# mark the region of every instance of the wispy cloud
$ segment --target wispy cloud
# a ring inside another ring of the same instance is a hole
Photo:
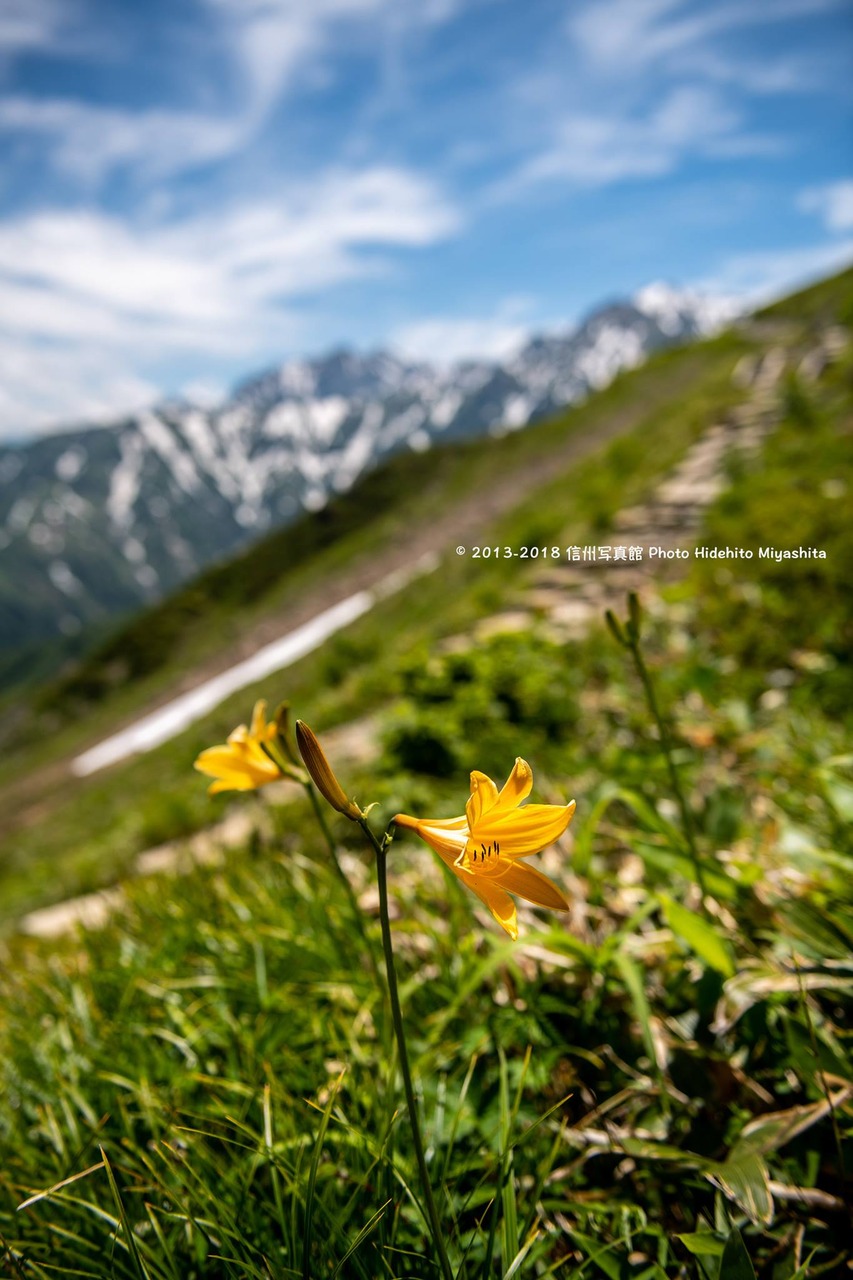
[[[540,141],[527,157],[492,188],[497,198],[524,196],[531,187],[549,181],[587,188],[668,175],[697,159],[730,159],[782,155],[792,146],[789,135],[751,124],[750,100],[774,94],[802,93],[814,89],[818,72],[804,55],[756,53],[762,47],[752,38],[749,54],[733,49],[730,38],[750,28],[768,27],[838,5],[836,0],[755,0],[749,5],[678,0],[591,0],[571,7],[563,29],[566,42],[561,54],[583,70],[575,83],[558,70],[544,76],[522,78],[516,88],[520,111],[550,121],[550,128],[527,131]]]
[[[727,79],[742,68],[730,51],[723,61],[714,42],[741,29],[782,23],[800,17],[814,16],[821,10],[837,6],[840,0],[751,0],[750,4],[717,2],[712,5],[691,0],[596,0],[573,9],[567,21],[568,32],[592,67],[608,73],[629,68],[635,77],[639,69],[663,68],[677,75],[704,73],[714,79],[722,72]],[[745,79],[750,90],[770,88],[775,79],[778,90],[795,87],[788,74],[772,76],[764,86]],[[787,61],[764,63],[765,73],[776,65],[790,66]]]
[[[234,72],[228,93],[223,88],[201,108],[140,107],[133,110],[69,97],[34,97],[18,94],[0,97],[0,134],[42,138],[53,163],[67,174],[94,188],[118,169],[132,175],[137,184],[161,180],[241,153],[262,127],[272,107],[285,96],[306,88],[316,90],[330,74],[329,64],[347,45],[371,50],[375,46],[377,21],[386,17],[403,26],[427,26],[446,21],[456,9],[457,0],[428,0],[424,4],[399,6],[392,0],[249,0],[203,0],[214,21],[204,40],[231,62]],[[58,0],[9,0],[0,13],[0,50],[19,52],[28,47],[66,53],[71,5],[63,9]],[[82,0],[76,0],[79,33],[95,25],[91,12],[83,22]]]
[[[843,0],[576,0],[531,0],[526,8],[493,0],[196,0],[189,6],[116,5],[113,0],[0,0],[0,142],[7,160],[0,175],[0,336],[3,389],[0,429],[13,432],[119,408],[199,378],[228,378],[265,360],[329,340],[391,337],[411,352],[444,358],[503,354],[520,340],[529,313],[501,306],[501,297],[529,286],[537,291],[537,314],[564,315],[649,274],[694,279],[716,260],[740,289],[802,267],[802,254],[733,255],[737,245],[765,243],[769,219],[779,243],[796,243],[808,212],[838,238],[851,228],[849,184],[837,181],[842,132],[838,65]],[[809,179],[777,161],[786,148],[810,145]],[[803,92],[800,111],[776,111],[773,95]],[[331,290],[358,280],[360,311],[350,290]]]
[[[61,0],[4,0],[0,13],[0,56],[53,46],[71,16],[68,4],[63,11]]]
[[[853,238],[791,249],[759,250],[731,255],[722,262],[719,268],[697,283],[699,290],[713,294],[731,294],[753,304],[766,302],[795,288],[804,286],[826,275],[853,264]]]
[[[392,336],[391,345],[405,356],[446,364],[465,359],[502,359],[516,351],[530,334],[529,319],[531,300],[526,298],[508,298],[491,316],[431,316],[401,326]]]
[[[374,168],[359,172],[331,171],[269,203],[249,203],[165,225],[138,228],[101,213],[70,211],[29,215],[0,223],[0,314],[8,319],[0,327],[18,389],[15,404],[0,405],[0,427],[16,431],[43,425],[86,404],[95,348],[129,371],[140,358],[150,364],[176,350],[247,355],[274,336],[283,344],[294,337],[293,302],[307,293],[316,294],[345,281],[389,270],[388,251],[426,247],[458,229],[459,214],[433,184],[404,169]],[[69,395],[76,353],[79,359],[78,397]],[[35,408],[26,416],[24,390],[31,381]],[[52,364],[60,368],[54,392],[47,392]]]
[[[357,25],[392,7],[393,0],[299,0],[206,0],[207,8],[221,24],[225,37],[242,67],[250,114],[262,112],[286,90],[317,75],[317,64],[326,50],[333,31],[340,33],[341,24],[348,25],[350,37]]]
[[[130,358],[117,358],[113,349],[97,345],[69,346],[39,345],[4,334],[0,347],[0,438],[6,434],[13,439],[34,430],[55,425],[72,426],[76,422],[104,422],[115,419],[118,415],[148,406],[158,398],[160,388],[137,373]]]
[[[807,189],[800,193],[797,206],[805,212],[818,214],[828,231],[844,232],[853,229],[853,180],[842,180]]]
[[[668,92],[654,109],[644,113],[613,110],[599,114],[569,113],[560,120],[551,143],[521,165],[509,178],[496,184],[495,194],[505,197],[523,194],[532,185],[561,179],[581,188],[603,186],[633,178],[655,177],[673,172],[687,157],[766,154],[779,146],[779,141],[743,130],[741,114],[709,87],[678,87]]]
[[[249,135],[249,123],[243,118],[184,111],[154,110],[135,112],[57,98],[41,100],[20,96],[0,98],[0,132],[41,136],[53,164],[83,184],[93,187],[114,170],[132,171],[136,182],[157,181],[232,154]]]

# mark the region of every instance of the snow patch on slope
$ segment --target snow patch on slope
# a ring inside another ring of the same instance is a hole
[[[634,367],[641,362],[644,353],[642,340],[638,332],[613,324],[600,326],[592,346],[580,353],[576,362],[576,372],[594,389],[604,388],[622,369]]]
[[[106,504],[107,514],[113,526],[122,529],[129,527],[133,519],[133,508],[140,491],[141,468],[144,449],[143,442],[137,434],[126,430],[120,438],[119,445],[121,459],[112,472]]]
[[[689,324],[698,334],[713,334],[730,322],[742,311],[742,304],[732,297],[709,297],[692,290],[679,290],[659,280],[646,286],[634,295],[633,302],[637,309],[654,320],[664,334],[674,338]]]
[[[181,448],[174,433],[160,417],[151,413],[145,413],[138,418],[137,423],[140,434],[151,449],[158,454],[177,483],[186,494],[193,494],[200,486],[201,480],[194,462],[188,453]]]

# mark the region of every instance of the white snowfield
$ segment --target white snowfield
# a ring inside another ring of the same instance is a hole
[[[371,589],[357,592],[325,610],[303,625],[265,646],[251,656],[86,751],[72,761],[71,770],[76,776],[86,776],[137,753],[148,751],[172,738],[215,708],[233,693],[291,665],[316,649],[327,639],[366,613],[379,601],[396,592],[415,578],[436,570],[440,557],[430,553],[417,560],[410,568],[387,575]]]

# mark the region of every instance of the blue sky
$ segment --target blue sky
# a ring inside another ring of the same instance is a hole
[[[773,294],[853,260],[853,6],[843,0],[196,0],[2,0],[0,30],[0,435],[15,437],[88,418],[105,419],[168,394],[216,397],[243,375],[294,354],[315,354],[333,345],[392,345],[412,355],[441,360],[506,351],[526,332],[566,325],[604,299],[628,294],[654,280],[750,298]]]

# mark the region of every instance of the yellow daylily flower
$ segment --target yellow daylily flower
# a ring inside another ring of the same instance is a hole
[[[489,777],[477,770],[470,774],[471,792],[463,817],[439,820],[417,819],[401,813],[394,818],[396,825],[416,832],[437,853],[458,879],[477,895],[513,940],[518,937],[517,912],[510,893],[535,904],[555,910],[568,910],[569,904],[560,890],[549,878],[520,860],[541,851],[566,831],[575,809],[574,800],[565,806],[541,804],[522,805],[533,788],[532,770],[525,760],[518,758],[508,779],[501,791]]]
[[[287,775],[269,752],[269,745],[277,738],[278,730],[276,722],[265,722],[266,702],[260,699],[254,706],[251,728],[241,724],[228,736],[227,743],[209,748],[201,752],[193,765],[197,770],[217,780],[208,788],[211,795],[227,790],[253,790]]]

